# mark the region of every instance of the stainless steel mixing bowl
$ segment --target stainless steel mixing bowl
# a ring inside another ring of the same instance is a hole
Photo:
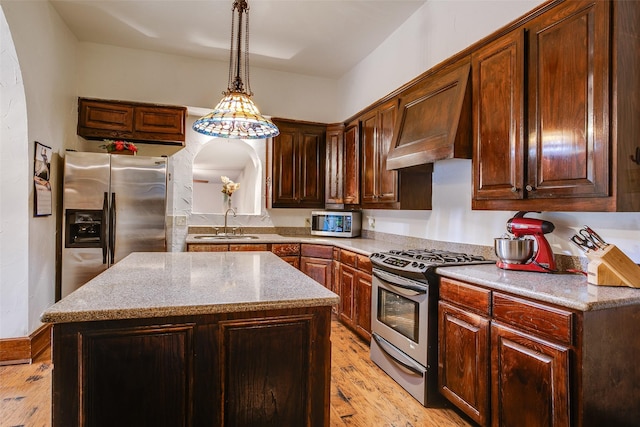
[[[521,264],[525,263],[530,259],[531,259],[534,253],[534,240],[525,238],[516,238],[502,237],[494,239],[494,248],[496,256],[504,263],[515,264]]]

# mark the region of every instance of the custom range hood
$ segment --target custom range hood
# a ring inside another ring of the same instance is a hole
[[[410,88],[401,96],[392,144],[387,160],[387,170],[402,169],[450,158],[472,158],[471,100],[470,63],[465,59],[426,78],[421,82]]]

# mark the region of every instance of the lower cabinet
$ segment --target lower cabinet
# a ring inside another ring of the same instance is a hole
[[[577,364],[579,351],[572,345],[576,313],[515,297],[454,280],[442,278],[440,288],[439,315],[439,386],[442,394],[481,426],[561,426],[580,425],[571,420],[571,359]]]
[[[338,282],[334,291],[340,296],[340,303],[338,312],[340,320],[345,324],[351,328],[360,336],[368,342],[371,337],[371,283],[372,279],[371,270],[371,263],[367,256],[357,254],[348,250],[340,249],[340,263],[337,274]]]
[[[333,246],[310,244],[301,244],[300,270],[308,276],[312,278],[327,288],[332,290],[332,286]]]
[[[327,306],[264,311],[55,324],[53,328],[53,358],[52,427],[60,427],[84,425],[97,427],[125,426],[291,426],[324,427],[329,425],[331,309]]]
[[[439,337],[439,384],[440,392],[473,420],[483,426],[488,425],[490,407],[489,406],[489,347],[490,321],[488,317],[460,309],[444,301],[440,301],[438,309],[440,330]]]
[[[571,351],[569,347],[546,341],[512,328],[493,322],[491,326],[492,408],[493,426],[570,426],[569,362]]]
[[[204,243],[191,243],[187,245],[187,252],[214,252],[237,251],[270,251],[277,255],[282,259],[296,268],[300,268],[300,243],[246,243],[222,244]]]

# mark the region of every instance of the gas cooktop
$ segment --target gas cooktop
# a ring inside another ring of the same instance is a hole
[[[488,260],[481,256],[441,250],[427,249],[410,249],[406,250],[392,250],[388,252],[383,252],[373,253],[370,257],[373,267],[377,268],[405,277],[424,279],[438,267],[462,265],[495,263],[495,260]]]

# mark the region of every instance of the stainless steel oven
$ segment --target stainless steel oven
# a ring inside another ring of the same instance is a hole
[[[436,289],[428,284],[405,278],[377,269],[373,269],[372,296],[372,326],[371,359],[413,396],[425,406],[427,402],[427,379],[431,370],[435,370],[435,362],[429,359],[436,356],[428,341],[429,333],[430,312],[437,313],[436,307],[430,307],[430,301],[438,301],[432,293]]]
[[[372,254],[370,258],[373,266],[372,293],[372,336],[370,354],[372,360],[416,399],[425,406],[432,406],[440,403],[441,399],[437,387],[437,311],[439,281],[434,268],[450,265],[485,263],[495,263],[478,256],[442,251],[420,249],[422,250],[393,251]]]

